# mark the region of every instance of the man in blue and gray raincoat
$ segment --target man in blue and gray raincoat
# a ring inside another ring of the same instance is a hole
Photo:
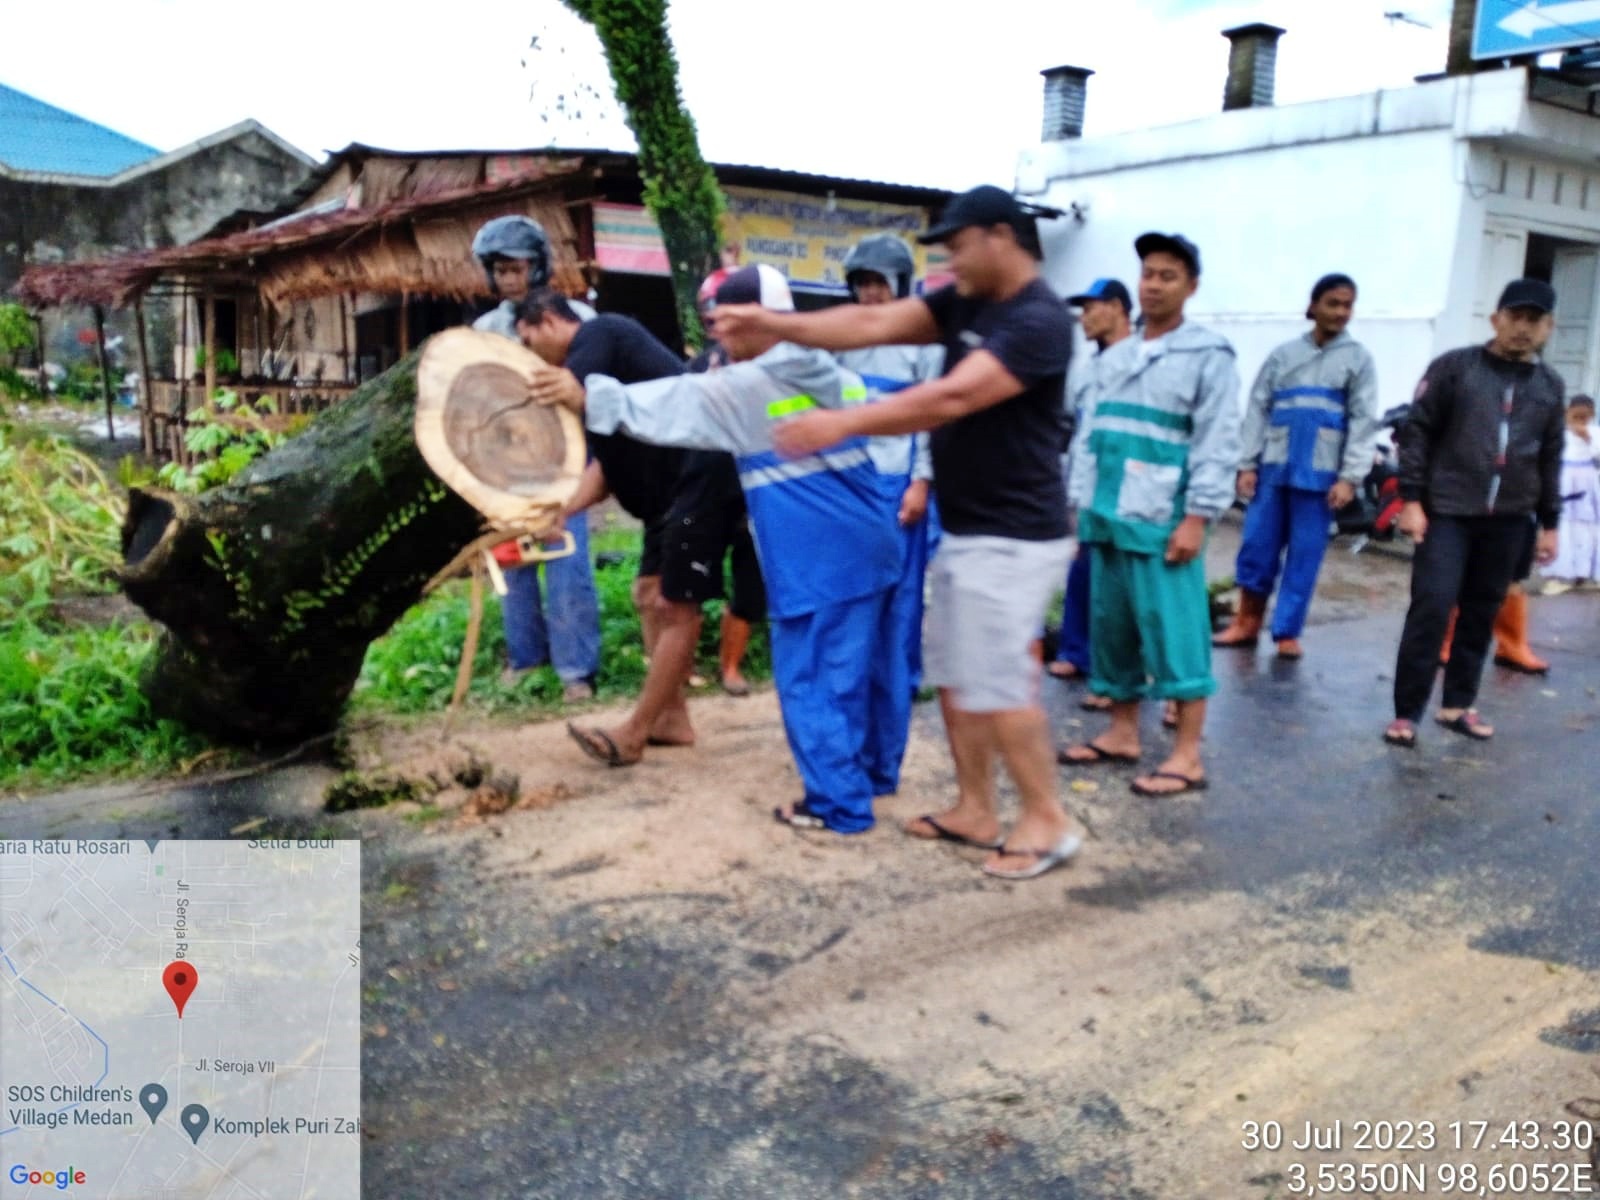
[[[1356,285],[1347,275],[1329,274],[1315,283],[1307,317],[1315,323],[1309,332],[1272,350],[1256,378],[1245,415],[1237,490],[1249,503],[1235,572],[1242,596],[1234,622],[1213,641],[1221,647],[1254,647],[1261,632],[1266,605],[1282,568],[1282,580],[1270,630],[1280,658],[1301,658],[1300,642],[1329,535],[1332,513],[1350,503],[1371,468],[1379,424],[1375,365],[1371,354],[1346,331],[1356,299]]]

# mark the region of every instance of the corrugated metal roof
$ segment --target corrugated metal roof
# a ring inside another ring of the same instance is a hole
[[[14,170],[89,176],[109,176],[157,155],[159,150],[0,83],[0,163]]]

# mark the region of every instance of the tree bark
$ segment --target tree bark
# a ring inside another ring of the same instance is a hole
[[[694,120],[684,106],[678,80],[678,66],[667,23],[667,0],[564,0],[567,6],[595,28],[606,55],[616,97],[623,108],[626,122],[636,138],[645,205],[658,223],[667,253],[683,341],[698,348],[704,342],[697,305],[697,291],[704,278],[720,266],[721,220],[726,205],[714,173],[701,154]]]
[[[482,532],[480,515],[441,482],[423,459],[413,436],[417,357],[414,353],[221,486],[198,496],[134,488],[123,532],[123,587],[130,599],[167,628],[145,678],[145,690],[160,711],[223,741],[267,744],[297,740],[333,729],[355,684],[367,647],[422,596],[426,583]]]

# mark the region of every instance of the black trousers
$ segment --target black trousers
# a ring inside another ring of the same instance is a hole
[[[1475,701],[1496,618],[1511,583],[1537,532],[1529,516],[1454,517],[1431,515],[1426,536],[1414,555],[1409,607],[1399,647],[1394,682],[1395,717],[1419,721],[1428,702],[1452,608],[1459,609],[1449,661],[1444,672],[1442,707],[1449,709],[1469,708]]]

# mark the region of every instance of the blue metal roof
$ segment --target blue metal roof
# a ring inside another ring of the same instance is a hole
[[[107,177],[160,154],[155,148],[0,84],[0,162],[13,170]]]

